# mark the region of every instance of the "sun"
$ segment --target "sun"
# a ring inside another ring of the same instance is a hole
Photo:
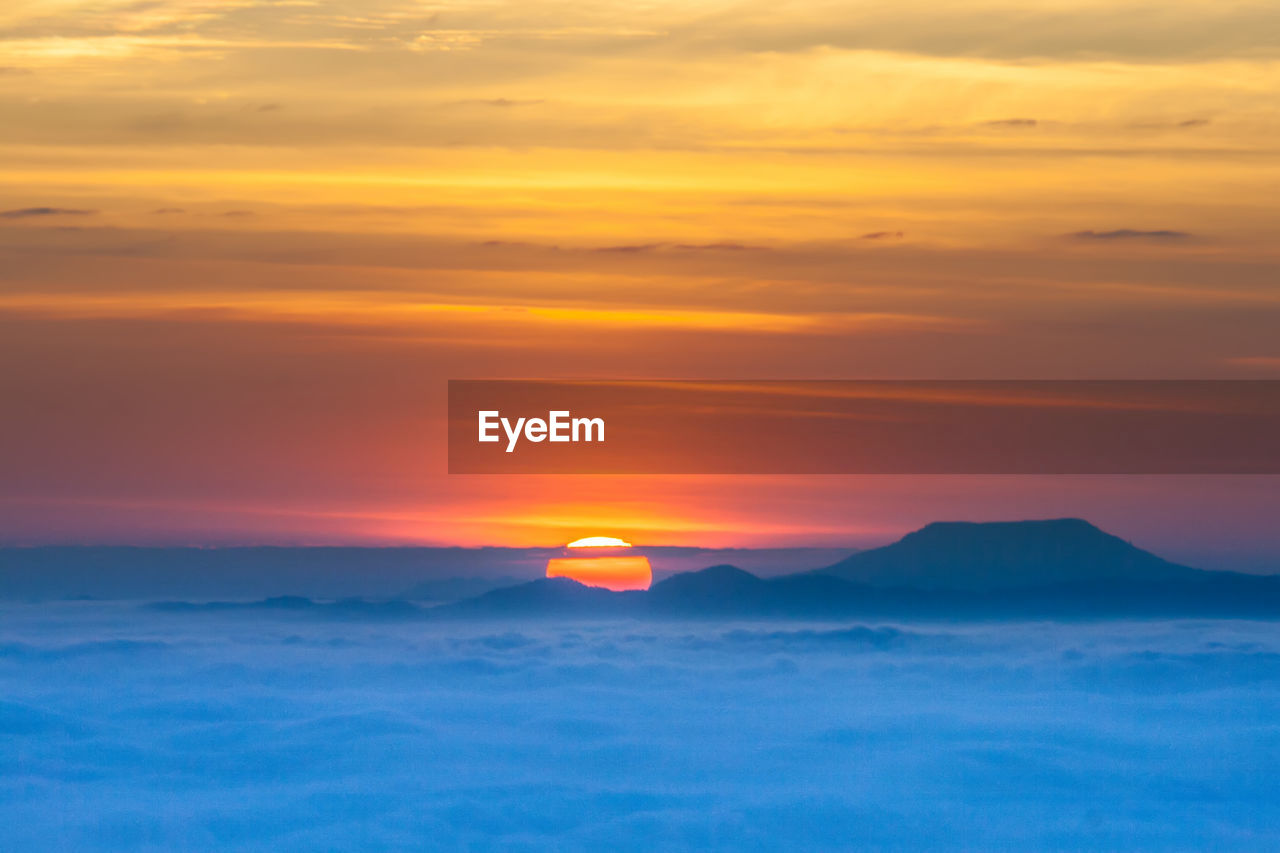
[[[566,547],[571,548],[612,547],[631,547],[631,543],[615,537],[599,536],[590,536],[581,538],[569,543]]]
[[[546,571],[547,578],[565,577],[587,586],[606,588],[616,592],[648,589],[652,581],[652,569],[646,556],[629,554],[630,543],[616,537],[592,536],[578,539],[565,546],[561,556],[549,559]]]

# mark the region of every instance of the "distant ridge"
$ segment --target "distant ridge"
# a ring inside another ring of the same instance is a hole
[[[644,596],[645,592],[614,592],[601,588],[585,586],[567,578],[548,578],[490,591],[479,596],[440,607],[435,611],[441,615],[455,616],[478,615],[503,616],[553,616],[587,614],[596,617],[618,615],[634,611],[638,596]]]
[[[469,577],[459,576],[421,582],[399,593],[395,598],[410,601],[435,602],[451,602],[477,596],[492,590],[519,584],[529,579],[504,575],[497,577]]]
[[[167,601],[150,607],[187,614],[248,609],[341,618],[403,618],[742,619],[1065,619],[1194,617],[1280,619],[1280,575],[1263,576],[1198,570],[1166,561],[1078,519],[983,523],[944,522],[927,525],[891,545],[853,555],[825,569],[765,579],[729,564],[673,575],[645,591],[613,592],[583,585],[566,578],[541,579],[497,589],[450,604],[420,608],[404,600],[368,601],[349,599],[324,603],[287,595],[258,602],[197,604]]]
[[[769,584],[756,576],[732,565],[718,565],[698,571],[679,574],[653,585],[646,595],[648,609],[671,613],[714,613],[725,610],[757,609],[768,604]]]
[[[317,600],[398,598],[428,602],[448,602],[476,596],[490,589],[543,577],[548,558],[562,555],[562,547],[219,546],[215,547],[86,545],[82,546],[0,546],[0,600],[132,599],[245,600],[297,595]],[[687,546],[636,545],[635,554],[648,557],[657,577],[728,562],[769,575],[817,568],[846,556],[851,549],[825,547],[710,549]]]
[[[878,587],[909,587],[924,590],[991,590],[1103,581],[1141,583],[1190,580],[1202,574],[1199,570],[1168,562],[1078,518],[979,523],[963,522],[934,522],[887,546],[858,553],[819,571],[851,582]]]
[[[931,524],[886,547],[856,554],[826,569],[765,579],[728,564],[672,576],[644,592],[612,593],[560,579],[558,587],[545,580],[500,590],[440,609],[439,614],[496,616],[527,614],[599,618],[903,618],[949,619],[1175,617],[1180,616],[1280,618],[1280,576],[1258,576],[1199,570],[1168,562],[1076,518],[992,523],[943,522]]]
[[[144,605],[147,609],[164,612],[187,614],[236,611],[271,611],[281,613],[295,613],[327,617],[365,620],[372,619],[406,619],[420,617],[424,611],[411,603],[399,600],[383,601],[370,601],[354,598],[323,602],[300,596],[277,596],[261,600],[240,602],[230,601],[196,602],[178,601],[159,601]]]

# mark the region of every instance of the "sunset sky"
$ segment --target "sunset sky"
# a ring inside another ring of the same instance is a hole
[[[671,545],[876,544],[934,519],[1079,515],[1171,556],[1250,567],[1280,558],[1280,477],[449,477],[445,472],[445,381],[450,378],[1280,378],[1280,7],[1272,2],[639,2],[253,2],[10,0],[0,8],[0,534],[3,542],[559,544],[590,533]]]

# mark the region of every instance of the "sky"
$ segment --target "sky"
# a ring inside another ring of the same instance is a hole
[[[593,533],[672,545],[877,544],[933,520],[1079,515],[1168,555],[1243,567],[1279,562],[1278,478],[450,477],[444,472],[445,381],[450,378],[1280,378],[1278,265],[1280,8],[1265,2],[824,3],[247,2],[16,0],[0,13],[0,542],[555,544]]]

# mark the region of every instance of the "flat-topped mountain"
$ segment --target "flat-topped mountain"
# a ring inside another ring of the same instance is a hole
[[[1151,583],[1192,580],[1203,572],[1171,563],[1105,532],[1085,520],[1063,519],[985,523],[934,522],[890,545],[855,554],[818,572],[856,583],[879,587],[908,587],[924,590],[993,590],[1097,582]]]

